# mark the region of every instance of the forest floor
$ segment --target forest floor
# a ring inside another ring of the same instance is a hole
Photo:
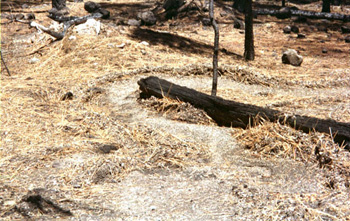
[[[331,135],[314,132],[305,133],[277,123],[266,122],[247,129],[219,127],[205,112],[185,103],[168,99],[140,99],[137,80],[154,75],[178,84],[209,94],[211,90],[213,28],[202,25],[201,20],[208,13],[191,12],[175,19],[158,21],[157,25],[149,27],[133,27],[126,25],[128,19],[135,18],[137,12],[155,8],[156,1],[120,0],[100,1],[102,6],[111,11],[111,19],[101,20],[100,35],[79,35],[71,28],[63,40],[55,41],[48,35],[19,22],[9,20],[7,15],[34,13],[37,21],[48,27],[53,21],[46,16],[51,4],[48,0],[41,3],[26,1],[27,8],[19,1],[1,1],[1,51],[12,76],[1,65],[0,219],[20,219],[135,220],[257,220],[350,220],[350,152],[334,142]],[[247,63],[242,57],[244,49],[244,30],[233,29],[232,11],[228,10],[229,2],[217,2],[215,14],[220,26],[220,43],[218,96],[231,100],[279,110],[289,114],[297,114],[350,123],[350,44],[345,42],[340,27],[347,24],[339,21],[309,20],[303,23],[295,23],[290,19],[280,20],[270,16],[258,16],[254,25],[256,59]],[[297,50],[305,59],[299,68],[281,63],[282,52],[289,48]],[[71,16],[85,16],[84,3],[67,2]],[[306,38],[297,38],[297,34],[284,34],[282,28],[291,24],[297,25]],[[321,1],[296,7],[308,10],[321,11]],[[350,5],[344,7],[332,6],[334,12],[350,14]],[[67,92],[73,93],[72,99],[62,99]],[[273,2],[256,1],[262,5]]]

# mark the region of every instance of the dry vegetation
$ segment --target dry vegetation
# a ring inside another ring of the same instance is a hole
[[[154,75],[180,82],[206,93],[210,92],[210,83],[213,32],[211,28],[201,25],[199,13],[191,13],[176,19],[159,22],[156,26],[137,28],[124,25],[128,18],[134,18],[137,11],[154,7],[155,1],[112,0],[100,3],[111,11],[112,17],[102,21],[101,33],[97,36],[77,35],[72,28],[62,41],[55,41],[49,36],[18,22],[11,22],[3,17],[1,21],[1,51],[12,74],[8,77],[6,71],[1,65],[0,217],[4,219],[43,218],[67,218],[72,215],[78,219],[139,219],[143,218],[204,220],[233,219],[266,219],[349,220],[350,152],[332,141],[332,136],[313,132],[307,134],[279,124],[267,122],[248,129],[220,128],[204,113],[188,104],[166,99],[138,100],[137,80],[145,76]],[[251,62],[242,61],[244,34],[233,28],[229,15],[220,16],[224,6],[231,2],[219,2],[215,11],[220,24],[220,74],[218,95],[226,99],[278,109],[290,114],[300,114],[350,123],[350,45],[345,43],[339,28],[344,23],[337,21],[311,21],[307,24],[298,24],[307,39],[297,39],[295,35],[284,35],[281,30],[291,20],[281,20],[268,16],[259,16],[255,23],[256,60]],[[46,17],[51,2],[40,3],[28,1],[30,7],[22,9],[22,2],[1,1],[2,15],[34,12],[37,20],[48,26],[52,21]],[[295,48],[305,57],[301,67],[282,65],[280,55],[285,48]],[[72,15],[86,15],[82,3],[68,2]],[[320,11],[320,1],[306,5],[297,5],[305,9]],[[342,8],[334,6],[333,11],[350,14],[349,6]],[[328,33],[316,30],[317,25],[327,25]],[[61,100],[68,91],[73,93],[73,100]],[[154,204],[155,208],[145,211],[143,206]],[[193,189],[192,193],[184,192],[186,188]],[[327,54],[322,53],[322,48],[329,49]],[[76,36],[76,40],[70,40],[69,36]],[[38,58],[39,62],[31,62],[33,58]],[[126,203],[132,208],[123,208]],[[149,45],[139,43],[145,40]],[[146,200],[138,203],[138,198]]]

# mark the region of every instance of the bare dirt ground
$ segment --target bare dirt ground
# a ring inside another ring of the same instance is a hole
[[[32,12],[43,25],[49,26],[53,21],[46,17],[51,2],[26,2],[29,8],[23,8],[24,1],[1,1],[1,51],[11,72],[10,77],[1,65],[0,218],[4,220],[17,219],[130,220],[350,220],[350,152],[332,141],[331,135],[312,132],[307,134],[279,124],[267,122],[248,129],[218,127],[204,112],[184,103],[168,99],[140,99],[137,81],[141,78],[153,75],[210,94],[213,29],[201,24],[201,18],[207,16],[196,11],[180,16],[176,19],[158,21],[156,26],[139,28],[126,25],[127,20],[140,11],[154,8],[156,1],[113,0],[100,3],[111,12],[111,19],[103,20],[100,35],[78,35],[71,29],[62,41],[54,41],[47,35],[18,22],[11,22],[5,15]],[[220,73],[218,95],[226,99],[277,109],[290,114],[299,114],[350,123],[350,45],[344,42],[345,35],[340,33],[340,26],[348,24],[338,21],[310,20],[306,23],[295,23],[307,37],[299,40],[295,34],[283,34],[282,27],[293,23],[292,19],[280,20],[270,16],[258,16],[254,25],[256,60],[248,63],[242,59],[244,36],[242,30],[233,29],[232,12],[224,9],[231,2],[216,2],[216,16],[220,25]],[[281,64],[281,53],[288,48],[297,49],[305,59],[300,68]],[[87,15],[82,3],[67,2],[73,16]],[[321,11],[321,1],[297,7],[309,10]],[[334,12],[350,14],[350,7],[332,6]],[[72,92],[73,100],[61,100],[66,92]],[[272,2],[257,1],[263,5]]]

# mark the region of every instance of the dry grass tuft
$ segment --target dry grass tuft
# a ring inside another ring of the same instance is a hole
[[[315,164],[329,172],[327,173],[335,172],[335,174],[330,182],[326,185],[334,190],[336,183],[344,187],[348,187],[349,185],[350,165],[348,161],[350,154],[348,151],[334,142],[331,135],[315,132],[311,132],[307,134],[284,125],[278,123],[264,122],[259,125],[242,131],[239,133],[235,134],[235,138],[246,148],[258,153],[264,157],[273,158],[277,157],[282,158],[289,158],[309,164]]]
[[[208,125],[217,125],[207,114],[204,110],[198,109],[194,107],[190,104],[185,102],[164,97],[164,98],[160,99],[152,96],[152,97],[148,99],[144,99],[140,100],[140,103],[150,109],[156,110],[158,112],[169,119],[181,121],[189,123]]]

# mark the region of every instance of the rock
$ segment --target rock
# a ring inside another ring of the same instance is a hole
[[[325,48],[323,48],[322,51],[322,53],[328,53],[328,50]]]
[[[245,25],[243,21],[239,19],[235,18],[234,19],[234,28],[239,29],[245,29]]]
[[[202,20],[202,24],[205,26],[211,26],[212,24],[209,18],[203,18]]]
[[[16,20],[20,20],[24,19],[25,16],[22,14],[19,14],[15,15],[15,17]]]
[[[345,41],[346,43],[350,43],[350,35],[349,35],[345,37]]]
[[[85,23],[78,25],[76,25],[73,29],[74,31],[80,35],[92,35],[96,34],[98,35],[100,31],[101,27],[101,22],[94,19],[88,19]]]
[[[84,0],[74,0],[75,3],[84,2]]]
[[[149,43],[145,41],[143,41],[141,42],[139,43],[145,46],[149,46]]]
[[[299,28],[297,26],[293,25],[291,27],[291,31],[294,33],[299,33]]]
[[[23,4],[22,7],[24,9],[28,9],[29,7],[29,5],[27,4]]]
[[[140,26],[141,25],[141,21],[134,19],[129,19],[127,23],[129,26]]]
[[[73,93],[72,92],[68,92],[66,93],[61,97],[61,101],[70,100],[74,99],[73,98]]]
[[[34,64],[40,61],[38,58],[34,57],[33,58],[29,60],[30,65],[31,64]]]
[[[103,145],[99,145],[98,148],[101,152],[106,154],[109,153],[114,150],[118,150],[120,148],[114,145],[108,144],[101,144]]]
[[[303,57],[299,55],[298,55],[297,51],[293,49],[287,49],[284,53],[283,51],[282,59],[282,63],[286,64],[290,64],[294,66],[300,66],[303,61]]]
[[[291,27],[288,25],[283,28],[283,32],[286,34],[290,34],[291,32]]]
[[[90,1],[86,2],[84,5],[84,9],[90,13],[96,12],[97,10],[101,8],[101,5],[97,3]]]
[[[138,13],[137,17],[141,20],[141,24],[149,26],[155,25],[157,21],[157,20],[153,12],[151,11],[145,11],[147,12],[142,12]]]
[[[103,8],[99,8],[96,12],[103,14],[102,15],[102,17],[100,18],[104,19],[108,19],[110,16],[110,12],[107,10]]]
[[[298,38],[302,39],[307,37],[306,36],[306,35],[302,33],[299,33],[297,37]]]
[[[341,26],[341,30],[343,34],[350,33],[350,27],[346,26]]]

